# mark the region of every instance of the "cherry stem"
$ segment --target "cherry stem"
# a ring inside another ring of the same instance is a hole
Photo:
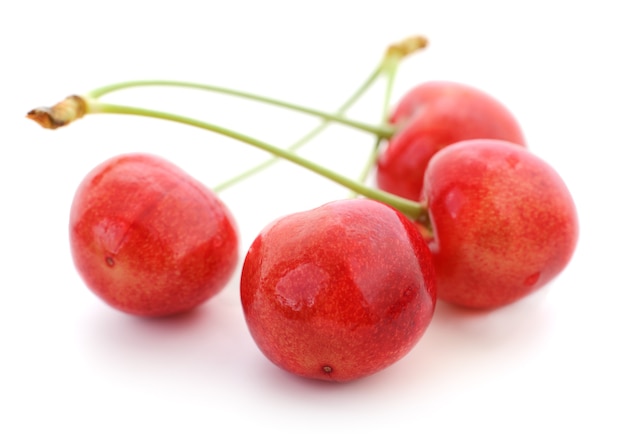
[[[331,121],[339,123],[377,135],[381,139],[390,138],[395,134],[396,128],[388,124],[384,121],[382,125],[376,126],[348,119],[339,112],[332,114],[281,100],[241,91],[213,85],[182,81],[162,80],[137,80],[115,83],[95,89],[84,96],[85,99],[97,99],[107,94],[124,89],[136,87],[157,86],[165,86],[191,88],[226,94],[282,107],[314,116],[320,117],[327,121]],[[419,35],[413,35],[388,46],[379,69],[393,65],[393,71],[400,60],[427,47],[429,42],[426,37]],[[35,116],[29,114],[29,118]]]
[[[213,191],[218,193],[243,180],[260,172],[269,167],[281,159],[279,156],[273,156],[267,160],[213,187]],[[382,71],[382,62],[369,76],[366,80],[337,110],[336,114],[340,115],[347,111],[371,86],[379,76]],[[287,148],[288,151],[295,152],[327,128],[332,121],[325,120],[315,127]]]
[[[381,120],[384,124],[388,121],[391,98],[393,87],[398,66],[402,58],[401,56],[389,50],[381,66],[381,71],[386,74],[387,79],[383,104],[383,108]],[[375,163],[378,156],[378,152],[382,139],[379,135],[375,141],[367,160],[364,168],[359,177],[360,182],[365,183]]]
[[[208,91],[234,96],[264,103],[297,111],[309,115],[319,117],[325,120],[335,122],[379,136],[383,138],[389,138],[393,136],[395,132],[395,128],[389,125],[385,125],[377,126],[349,119],[338,114],[334,114],[288,102],[260,95],[213,85],[182,81],[164,80],[138,80],[136,81],[129,81],[112,84],[93,90],[84,96],[87,99],[98,99],[104,95],[112,92],[135,87],[158,86],[183,87]]]
[[[423,205],[411,200],[386,192],[369,187],[357,181],[350,179],[320,165],[304,158],[295,153],[272,145],[240,133],[209,123],[187,117],[145,108],[139,108],[94,101],[86,100],[88,114],[100,113],[143,116],[180,123],[214,132],[248,144],[301,166],[311,171],[327,178],[363,196],[392,206],[410,218],[416,220],[422,220],[427,219],[427,209]]]

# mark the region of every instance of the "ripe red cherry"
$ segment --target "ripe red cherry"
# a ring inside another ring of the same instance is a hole
[[[375,373],[398,360],[412,348],[423,334],[433,315],[436,298],[432,260],[428,247],[412,223],[403,215],[386,205],[367,199],[354,199],[329,203],[312,210],[283,217],[267,226],[254,241],[245,259],[241,279],[241,299],[245,316],[251,335],[262,352],[279,367],[303,377],[333,381],[349,381]]]
[[[489,95],[475,88],[454,82],[434,81],[419,85],[406,94],[398,104],[389,121],[400,128],[398,132],[389,142],[378,158],[376,176],[377,184],[381,189],[417,201],[420,197],[423,184],[423,176],[430,158],[438,151],[454,142],[479,138],[500,139],[523,145],[525,141],[521,130],[515,118],[505,106]]]
[[[238,258],[238,234],[233,218],[224,204],[205,186],[168,161],[155,156],[140,154],[129,154],[113,158],[99,165],[84,178],[75,195],[71,209],[70,222],[70,236],[71,250],[77,270],[89,288],[112,307],[133,315],[154,317],[176,314],[192,309],[217,293],[233,274]]]
[[[453,144],[435,155],[427,168],[424,180],[424,195],[433,229],[434,238],[430,244],[437,274],[438,295],[440,299],[457,305],[474,308],[494,308],[516,301],[548,283],[565,268],[573,254],[578,239],[578,221],[574,202],[564,182],[551,166],[527,150],[508,142],[495,140],[472,140]]]

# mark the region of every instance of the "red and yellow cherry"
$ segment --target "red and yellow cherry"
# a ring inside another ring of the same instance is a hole
[[[83,180],[76,192],[71,209],[70,222],[70,244],[75,266],[88,287],[108,304],[121,311],[138,316],[154,317],[172,315],[190,310],[204,302],[222,289],[234,272],[238,258],[238,232],[232,215],[215,194],[175,165],[159,157],[143,154],[128,154],[112,158],[93,169]]]
[[[368,199],[354,199],[328,203],[313,210],[289,215],[275,221],[265,228],[253,242],[244,261],[241,279],[241,299],[246,321],[253,339],[268,359],[288,372],[308,378],[342,382],[357,379],[378,372],[401,358],[415,345],[426,329],[432,318],[436,301],[434,269],[430,251],[412,222],[399,212],[384,204]]]
[[[454,82],[434,81],[421,84],[406,94],[396,107],[389,121],[399,129],[379,156],[377,163],[376,180],[379,188],[409,199],[418,200],[421,196],[424,172],[431,157],[438,151],[454,142],[478,138],[501,139],[522,145],[526,143],[522,131],[512,113],[501,103],[491,96],[475,88]]]
[[[430,243],[436,270],[439,299],[464,307],[490,309],[511,303],[547,284],[565,268],[574,252],[578,236],[578,220],[574,202],[564,182],[554,169],[544,161],[527,150],[508,142],[496,140],[472,140],[456,143],[437,153],[430,162],[424,177],[424,201],[427,206],[433,230],[433,239]]]

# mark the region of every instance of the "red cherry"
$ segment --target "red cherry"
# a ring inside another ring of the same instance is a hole
[[[432,261],[428,247],[414,226],[406,217],[387,205],[367,199],[355,199],[330,203],[312,210],[283,217],[266,227],[254,241],[245,259],[241,279],[241,299],[245,316],[251,335],[262,352],[275,364],[290,372],[304,377],[333,381],[349,381],[372,374],[390,365],[406,354],[421,337],[432,318],[436,299]]]
[[[214,295],[222,288],[233,274],[238,258],[238,234],[233,218],[224,204],[205,186],[168,161],[154,156],[142,154],[130,154],[113,158],[99,165],[84,178],[74,197],[70,218],[70,239],[72,255],[78,271],[88,287],[111,306],[124,312],[141,316],[166,316],[190,310]]]
[[[458,83],[440,81],[424,83],[411,90],[398,104],[389,121],[400,128],[397,134],[389,140],[387,147],[382,152],[378,159],[376,177],[378,186],[382,189],[400,196],[415,200],[420,199],[423,183],[423,176],[429,160],[435,153],[454,142],[478,138],[500,139],[523,145],[525,141],[521,129],[510,111],[494,98],[475,88]]]
[[[438,295],[440,299],[457,305],[474,308],[493,308],[513,302],[531,293],[549,282],[565,268],[573,253],[578,239],[578,221],[574,202],[564,182],[551,166],[527,150],[508,142],[495,140],[472,140],[453,144],[435,155],[427,168],[424,180],[424,195],[433,228],[434,239],[430,244],[437,274]]]

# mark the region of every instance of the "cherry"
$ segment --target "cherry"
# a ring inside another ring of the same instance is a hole
[[[420,200],[424,172],[430,159],[437,151],[457,141],[479,138],[489,138],[506,140],[521,145],[526,144],[522,132],[516,120],[507,108],[491,96],[475,88],[454,82],[434,81],[419,85],[407,93],[397,105],[390,118],[390,122],[399,128],[377,160],[376,179],[377,185],[382,189],[409,199]]]
[[[290,372],[304,377],[332,381],[349,381],[375,373],[403,357],[419,340],[432,318],[436,301],[434,268],[428,247],[414,226],[405,216],[385,204],[365,199],[353,199],[332,202],[308,211],[285,216],[267,226],[253,242],[244,261],[241,279],[241,301],[249,330],[258,347],[273,363]]]
[[[177,314],[198,306],[221,290],[233,273],[238,259],[238,233],[232,215],[214,193],[173,164],[161,158],[145,154],[128,154],[112,158],[96,167],[84,179],[75,193],[70,216],[70,235],[71,251],[77,270],[89,288],[112,307],[133,315],[154,317]]]
[[[518,300],[548,283],[564,269],[573,254],[578,239],[578,222],[574,202],[564,182],[553,168],[534,154],[512,143],[498,140],[470,140],[456,143],[439,152],[431,159],[424,178],[424,200],[427,205],[434,236],[431,244],[437,277],[438,295],[440,299],[460,306],[475,308],[495,308]]]

